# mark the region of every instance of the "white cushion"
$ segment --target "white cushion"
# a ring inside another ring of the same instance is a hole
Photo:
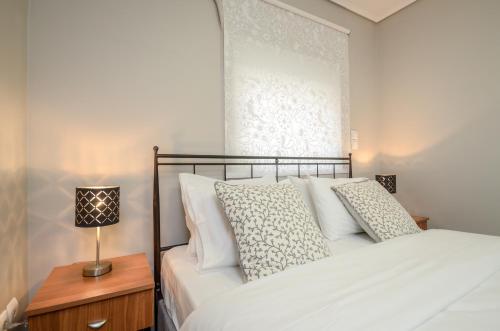
[[[186,218],[186,224],[190,233],[190,236],[189,241],[187,247],[187,254],[192,257],[196,257],[197,256],[196,249],[198,236],[196,235],[195,230],[193,223],[188,215],[186,211],[185,210],[186,215],[185,220]],[[202,245],[199,242],[198,245]],[[187,225],[190,224],[192,225]]]
[[[363,181],[367,178],[337,178],[339,179],[309,177],[310,185],[310,190],[320,227],[324,236],[330,240],[337,240],[347,235],[362,232],[363,230],[339,199],[331,187],[347,183]]]
[[[182,199],[186,215],[186,223],[191,235],[190,243],[188,248],[191,252],[196,251],[197,263],[197,267],[199,271],[218,267],[235,266],[239,264],[239,255],[235,240],[233,231],[215,194],[214,183],[219,180],[216,179],[192,174],[182,173],[179,177]],[[231,183],[257,185],[277,183],[274,176],[245,180],[239,180],[227,181]]]
[[[302,178],[290,176],[287,179],[301,194],[303,200],[310,211],[316,224],[319,226],[319,224],[316,213],[309,186],[310,186],[310,182],[308,178]]]

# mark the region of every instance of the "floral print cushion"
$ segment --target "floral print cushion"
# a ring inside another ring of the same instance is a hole
[[[300,265],[329,256],[329,250],[318,227],[298,191],[290,184],[281,184],[250,186],[246,185],[231,185],[219,181],[215,185],[217,196],[222,203],[226,214],[234,231],[240,254],[240,265],[249,282],[284,270],[293,266]]]
[[[408,213],[390,193],[377,182],[372,180],[367,180],[362,182],[350,183],[338,186],[332,187],[352,215],[364,230],[377,242],[388,240],[403,235],[418,233],[421,231],[412,218]]]

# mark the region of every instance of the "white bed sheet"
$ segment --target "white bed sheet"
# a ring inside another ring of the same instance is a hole
[[[239,267],[227,267],[204,271],[200,273],[196,269],[196,259],[187,253],[187,246],[180,246],[172,249],[165,253],[162,260],[161,281],[162,291],[167,310],[178,330],[190,313],[204,302],[226,291],[234,288],[244,283],[244,277]],[[340,255],[374,243],[374,241],[365,233],[352,234],[335,241],[328,241],[328,245],[333,255]]]
[[[183,323],[181,331],[260,330],[416,330],[434,331],[451,330],[500,330],[500,237],[441,230],[430,230],[417,234],[404,236],[311,263],[305,266],[290,269],[238,287],[202,304]]]
[[[494,273],[494,275],[468,294],[436,315],[417,329],[419,331],[453,330],[454,331],[473,331],[471,330],[493,331],[500,330],[500,272]]]

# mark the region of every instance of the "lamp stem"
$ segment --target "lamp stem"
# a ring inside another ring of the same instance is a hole
[[[100,248],[100,227],[96,227],[96,266],[99,266],[100,264],[99,260]]]

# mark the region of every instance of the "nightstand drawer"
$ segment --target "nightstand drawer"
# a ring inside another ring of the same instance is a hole
[[[412,215],[412,217],[416,223],[418,227],[422,230],[426,230],[428,229],[428,225],[429,217],[420,216]]]
[[[39,315],[33,316],[29,318],[29,331],[48,330],[72,330],[77,331],[98,330],[103,331],[108,330],[119,331],[138,330],[146,328],[152,325],[153,321],[153,290],[146,290],[117,297],[61,310]],[[90,323],[95,323],[94,328],[89,326]]]

